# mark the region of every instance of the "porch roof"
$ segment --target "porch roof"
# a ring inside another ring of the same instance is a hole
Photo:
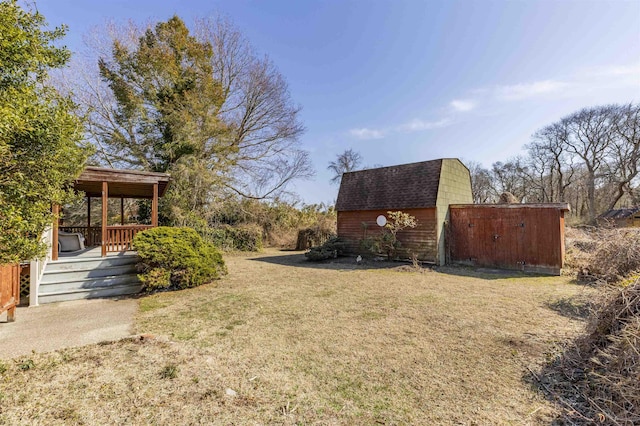
[[[162,197],[166,191],[170,180],[170,175],[165,173],[150,172],[135,170],[129,170],[106,168],[90,166],[85,169],[74,183],[74,190],[85,192],[88,197],[101,197],[102,193],[102,182],[108,182],[108,197],[138,198],[153,198],[153,188],[154,184],[158,184],[158,196]]]

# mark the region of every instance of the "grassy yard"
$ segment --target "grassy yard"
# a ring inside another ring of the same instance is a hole
[[[152,336],[19,359],[0,367],[0,423],[180,424],[543,424],[553,417],[554,409],[527,380],[528,367],[535,368],[556,343],[576,334],[582,325],[577,307],[590,294],[564,277],[539,277],[484,273],[454,268],[409,273],[382,263],[356,266],[354,262],[316,265],[307,263],[300,254],[268,251],[262,254],[226,256],[230,275],[214,284],[179,292],[158,294],[141,298],[136,332]]]

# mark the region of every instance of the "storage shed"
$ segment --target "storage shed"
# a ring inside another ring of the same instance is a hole
[[[442,265],[446,262],[445,241],[445,222],[448,218],[449,204],[472,203],[470,173],[468,169],[460,160],[447,158],[401,165],[344,173],[342,179],[336,204],[338,236],[347,242],[349,251],[353,253],[361,252],[361,241],[379,233],[381,228],[376,221],[379,216],[387,216],[388,211],[403,211],[417,218],[418,224],[416,228],[403,230],[397,235],[407,253],[416,253],[419,259],[434,262]]]
[[[565,203],[542,204],[451,205],[448,238],[448,254],[452,263],[459,263],[476,266],[492,267],[530,272],[559,275],[563,266],[565,251],[565,212],[569,211],[569,205]]]
[[[640,207],[632,207],[628,208],[625,208],[609,210],[598,217],[598,224],[603,225],[612,225],[616,227],[640,227]]]

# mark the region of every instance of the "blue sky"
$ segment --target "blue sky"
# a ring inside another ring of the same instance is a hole
[[[195,17],[226,14],[262,54],[269,55],[289,82],[292,98],[303,107],[302,118],[307,129],[301,140],[305,148],[310,151],[317,174],[313,180],[296,183],[294,189],[305,203],[334,202],[338,187],[329,183],[328,163],[348,147],[360,152],[366,164],[392,165],[444,157],[456,157],[486,165],[520,154],[534,131],[584,106],[640,101],[640,1],[401,1],[338,1],[248,1],[238,0],[203,1],[117,0],[113,1],[40,0],[36,5],[52,25],[67,24],[70,28],[65,42],[72,51],[81,51],[83,34],[108,20],[127,21],[165,20],[176,13],[188,23]]]

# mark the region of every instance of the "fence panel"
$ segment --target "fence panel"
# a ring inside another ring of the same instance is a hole
[[[7,317],[9,322],[15,321],[15,307],[19,304],[20,294],[20,265],[5,265],[0,267],[0,313],[7,311],[8,313]]]

